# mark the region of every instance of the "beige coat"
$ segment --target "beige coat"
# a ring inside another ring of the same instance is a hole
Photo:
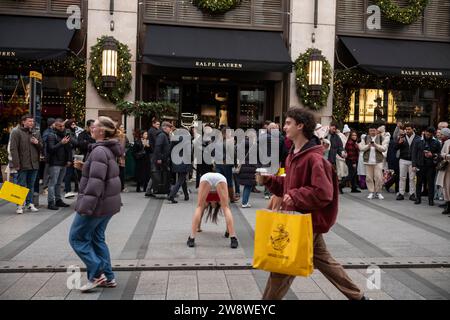
[[[438,171],[438,173],[436,183],[439,186],[443,187],[443,189],[444,197],[445,201],[450,201],[450,164],[446,169],[445,171]],[[441,151],[441,154],[444,159],[450,160],[450,139],[445,142]]]

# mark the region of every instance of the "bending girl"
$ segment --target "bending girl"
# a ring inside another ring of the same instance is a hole
[[[207,210],[208,212],[206,220],[211,219],[212,222],[217,222],[217,215],[221,209],[225,217],[227,229],[226,235],[229,234],[231,242],[230,247],[234,249],[238,247],[238,242],[235,233],[232,214],[229,205],[228,187],[226,179],[222,174],[210,172],[203,175],[200,180],[198,192],[198,203],[193,217],[191,233],[186,244],[190,247],[195,247],[195,236],[198,230],[203,215]],[[211,191],[216,191],[217,193],[218,199],[210,199],[212,200],[217,200],[208,202],[207,199]]]

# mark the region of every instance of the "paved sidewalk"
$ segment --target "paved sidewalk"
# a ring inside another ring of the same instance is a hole
[[[83,295],[66,287],[68,275],[65,271],[70,264],[83,266],[71,249],[67,241],[68,233],[73,217],[73,208],[68,208],[50,212],[43,207],[39,213],[15,214],[13,205],[0,202],[0,299],[224,299],[260,299],[268,274],[258,270],[251,270],[256,209],[265,207],[267,203],[262,194],[252,193],[250,202],[254,207],[243,209],[237,204],[232,206],[236,229],[240,244],[238,249],[230,249],[229,240],[223,237],[225,226],[223,217],[217,225],[209,223],[203,225],[203,232],[198,234],[195,248],[187,248],[186,243],[189,232],[196,199],[195,189],[190,185],[193,192],[189,201],[185,202],[181,196],[179,204],[171,204],[162,199],[145,199],[143,193],[122,193],[124,206],[122,211],[112,219],[107,232],[107,238],[119,286],[115,289],[99,289],[96,293]],[[347,192],[340,199],[340,211],[337,223],[325,237],[329,250],[347,269],[350,275],[362,288],[366,288],[367,266],[375,264],[381,267],[381,290],[366,290],[368,296],[377,299],[450,299],[450,218],[440,213],[442,209],[424,204],[418,206],[409,200],[395,201],[395,194],[385,194],[386,200],[366,200],[367,193],[351,194]],[[320,272],[316,271],[310,278],[297,278],[286,299],[345,299]],[[45,203],[45,198],[41,197],[41,203]]]

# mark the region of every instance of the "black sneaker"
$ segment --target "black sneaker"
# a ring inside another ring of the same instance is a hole
[[[53,203],[49,203],[47,208],[50,210],[59,210],[59,207],[57,206]]]
[[[177,201],[173,198],[168,198],[168,199],[172,204],[176,204],[179,202]]]
[[[227,230],[224,235],[225,238],[229,238],[229,233]]]
[[[396,199],[397,200],[404,200],[404,195],[400,194],[399,193]]]
[[[151,193],[145,193],[145,195],[143,196],[147,197],[151,197],[155,198],[155,195]]]
[[[189,235],[187,242],[187,246],[190,247],[194,247],[195,245],[195,238],[191,238]]]
[[[184,199],[184,201],[189,201],[189,196],[185,196]]]
[[[238,246],[238,241],[236,237],[232,237],[230,238],[231,240],[230,247],[234,249],[236,249]]]
[[[410,195],[409,200],[414,201],[416,201],[417,200],[415,194],[411,194],[413,195]]]
[[[57,207],[70,207],[70,205],[65,203],[61,200],[57,200],[55,204]]]
[[[351,193],[361,193],[361,190],[357,189],[353,189],[352,188]]]

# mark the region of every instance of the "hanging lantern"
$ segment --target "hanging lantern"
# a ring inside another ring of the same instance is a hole
[[[112,37],[108,37],[105,41],[103,46],[102,57],[102,80],[104,88],[112,88],[115,86],[117,79],[118,54],[118,49],[116,40]]]
[[[322,55],[320,50],[314,49],[311,54],[309,62],[308,77],[309,81],[308,86],[309,84],[309,89],[311,96],[320,96],[322,85],[323,63],[324,58]]]

